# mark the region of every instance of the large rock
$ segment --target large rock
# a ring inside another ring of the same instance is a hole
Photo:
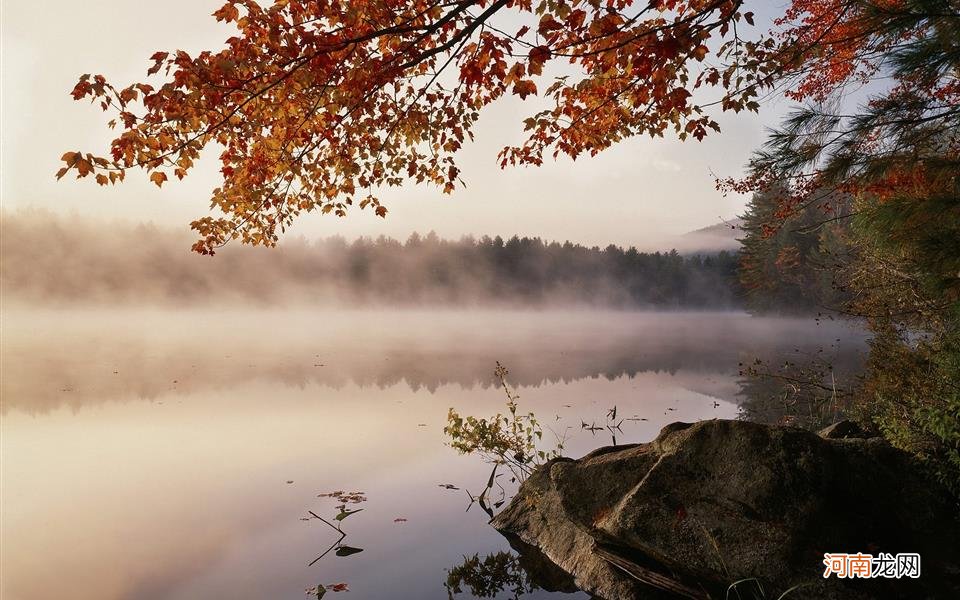
[[[602,448],[578,460],[560,458],[547,463],[526,480],[511,503],[491,523],[507,537],[537,548],[543,555],[573,577],[580,588],[605,600],[666,597],[725,598],[728,585],[741,579],[757,578],[740,586],[743,591],[759,582],[770,600],[794,585],[805,584],[786,598],[850,599],[867,598],[960,598],[960,530],[956,502],[926,478],[915,459],[878,438],[846,437],[854,432],[831,430],[829,439],[804,430],[736,421],[714,420],[692,424],[676,423],[665,427],[655,441],[647,444]],[[826,552],[920,553],[922,573],[920,579],[823,579]]]

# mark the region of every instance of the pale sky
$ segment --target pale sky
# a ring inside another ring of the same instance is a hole
[[[533,104],[511,99],[490,109],[480,120],[475,143],[462,150],[459,160],[466,186],[447,196],[436,189],[411,185],[385,192],[382,197],[390,212],[386,220],[356,209],[345,219],[310,214],[292,232],[309,236],[343,235],[347,237],[387,235],[405,239],[414,229],[456,239],[462,235],[529,235],[601,245],[612,243],[648,248],[669,245],[671,237],[740,214],[745,198],[723,196],[715,190],[711,171],[722,176],[739,175],[752,150],[762,142],[765,130],[787,106],[783,102],[764,108],[760,115],[725,115],[720,120],[723,131],[702,142],[641,138],[629,140],[595,158],[551,161],[539,168],[499,170],[495,159],[500,147],[521,140],[523,118],[534,112]],[[167,0],[160,2],[89,0],[2,0],[2,206],[6,210],[34,207],[101,218],[146,221],[186,228],[190,220],[207,214],[210,191],[220,180],[214,151],[182,182],[170,181],[160,191],[139,172],[128,172],[127,182],[115,188],[98,187],[92,179],[55,181],[60,155],[68,149],[105,153],[110,137],[107,114],[86,102],[74,102],[69,93],[81,73],[100,73],[118,85],[144,79],[150,55],[157,50],[219,49],[231,30],[209,16],[223,0]]]

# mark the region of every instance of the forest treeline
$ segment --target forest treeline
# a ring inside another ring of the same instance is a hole
[[[133,228],[60,217],[45,213],[4,214],[2,276],[10,297],[37,303],[77,302],[104,303],[144,302],[186,304],[229,301],[261,303],[301,302],[418,305],[583,305],[609,307],[706,308],[739,307],[736,254],[725,251],[709,254],[682,255],[675,251],[649,253],[613,245],[603,248],[524,237],[488,237],[445,240],[434,234],[413,234],[403,242],[386,237],[345,240],[337,236],[318,240],[288,239],[275,250],[236,245],[225,247],[213,258],[196,256],[183,250],[187,235],[146,224]]]

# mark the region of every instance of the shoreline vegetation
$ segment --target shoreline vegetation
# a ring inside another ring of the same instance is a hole
[[[960,559],[954,543],[960,524],[956,514],[957,499],[934,462],[891,445],[869,419],[866,426],[834,416],[833,424],[818,431],[755,421],[745,412],[736,421],[711,419],[668,424],[652,442],[617,444],[621,420],[615,406],[608,412],[605,425],[588,427],[613,432],[612,445],[600,447],[575,460],[563,455],[565,437],[547,438],[536,414],[520,411],[519,397],[507,382],[508,371],[498,363],[495,374],[506,397],[506,411],[485,419],[461,415],[451,407],[444,431],[453,450],[480,458],[493,468],[484,490],[471,498],[491,519],[491,525],[506,538],[517,555],[489,555],[481,566],[476,555],[450,574],[453,585],[464,579],[461,569],[474,571],[489,589],[577,588],[608,600],[638,598],[652,592],[701,600],[747,593],[757,600],[796,598],[835,599],[949,595],[960,589],[957,569]],[[867,548],[868,574],[874,562],[909,549],[918,562],[925,556],[923,580],[918,565],[914,579],[876,579],[869,581],[827,577],[816,558],[827,548]],[[497,478],[500,469],[520,488],[509,498]],[[880,520],[889,526],[877,530]]]
[[[515,497],[490,522],[523,557],[529,546],[568,573],[582,590],[609,600],[643,598],[653,590],[675,597],[708,600],[715,598],[869,600],[875,598],[948,597],[960,587],[955,570],[960,560],[954,540],[960,531],[952,500],[945,490],[928,484],[915,456],[892,447],[847,421],[817,433],[735,420],[708,420],[666,425],[653,442],[600,448],[578,459],[555,458],[542,463],[524,479]],[[864,548],[869,557],[910,552],[922,563],[912,576],[896,579],[824,576],[823,552],[836,548]]]

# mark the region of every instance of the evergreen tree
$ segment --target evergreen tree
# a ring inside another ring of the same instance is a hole
[[[847,294],[844,287],[837,279],[842,267],[849,263],[851,249],[847,240],[849,200],[837,194],[821,193],[819,202],[810,204],[785,217],[780,214],[785,199],[792,195],[787,185],[779,184],[755,193],[748,204],[741,227],[746,234],[741,240],[740,263],[740,279],[748,309],[758,312],[784,312],[805,313],[843,309]]]

